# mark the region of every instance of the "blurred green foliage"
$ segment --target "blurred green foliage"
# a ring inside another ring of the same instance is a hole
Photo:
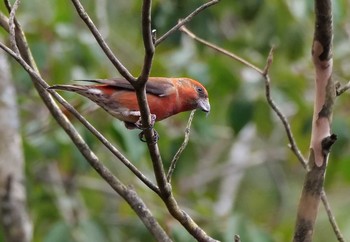
[[[232,241],[234,234],[239,234],[244,242],[289,241],[293,232],[297,205],[305,171],[288,148],[288,142],[281,123],[267,105],[263,80],[255,71],[196,42],[177,31],[157,47],[151,76],[189,76],[202,82],[208,88],[212,109],[208,117],[198,112],[193,123],[190,142],[177,165],[172,185],[178,202],[209,234],[222,241]],[[29,207],[34,225],[34,241],[154,241],[149,233],[126,203],[109,189],[90,167],[50,115],[36,93],[27,75],[17,64],[13,64],[12,69],[19,97],[26,166]],[[313,69],[310,56],[313,31],[313,1],[261,0],[234,1],[223,0],[195,17],[187,26],[195,34],[241,56],[262,69],[271,46],[275,46],[274,61],[270,71],[273,98],[290,121],[296,139],[303,153],[307,156],[311,127],[313,88]],[[74,79],[115,77],[119,75],[103,53],[69,1],[50,1],[33,0],[21,2],[18,15],[41,73],[49,84],[68,83]],[[143,60],[143,47],[140,26],[141,1],[86,0],[82,3],[116,55],[136,77],[140,72]],[[349,204],[350,165],[349,96],[345,94],[337,100],[334,112],[333,130],[339,137],[331,155],[326,184],[329,199],[342,231],[350,237],[350,217],[346,214]],[[73,94],[61,93],[74,105],[147,176],[153,179],[152,168],[145,144],[138,140],[137,131],[126,130],[121,123],[101,110],[92,111],[92,102]],[[82,126],[72,117],[72,121],[101,160],[126,184],[134,186],[158,220],[175,241],[194,241],[191,237],[167,212],[160,200],[143,185]],[[349,42],[349,1],[334,1],[334,79],[341,81],[350,78],[350,69],[347,60],[350,53]],[[159,37],[204,1],[185,1],[155,0],[153,4],[153,25]],[[182,141],[188,114],[184,113],[156,125],[160,137],[159,144],[166,168]],[[321,207],[314,241],[336,241],[323,209]],[[55,163],[63,184],[51,180],[48,167]],[[226,211],[220,203],[225,194],[231,194],[225,201]],[[244,144],[248,131],[255,135]],[[235,182],[228,185],[229,179],[238,177]],[[1,39],[8,38],[1,30]],[[56,187],[64,188],[61,194]],[[244,149],[236,148],[243,144]]]

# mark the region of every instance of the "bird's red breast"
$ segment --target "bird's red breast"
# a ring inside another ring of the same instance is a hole
[[[150,77],[146,84],[146,94],[151,114],[155,115],[157,122],[178,113],[195,109],[200,109],[206,112],[210,112],[210,106],[207,92],[203,85],[193,79],[187,78]],[[116,118],[125,122],[128,128],[132,128],[135,123],[140,119],[140,113],[136,95],[134,88],[126,79],[118,78],[113,79],[83,80],[85,81],[97,83],[92,85],[56,85],[49,88],[70,91],[78,93],[88,98],[100,106]]]

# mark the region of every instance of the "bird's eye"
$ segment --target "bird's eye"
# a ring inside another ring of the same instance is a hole
[[[200,94],[204,94],[204,91],[202,87],[196,87],[197,92]]]

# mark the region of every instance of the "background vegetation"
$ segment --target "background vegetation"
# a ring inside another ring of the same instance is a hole
[[[209,92],[212,110],[208,117],[198,112],[195,116],[189,145],[179,161],[172,183],[175,195],[182,207],[212,236],[222,241],[232,241],[233,235],[238,233],[243,241],[289,241],[293,232],[297,205],[305,171],[287,147],[288,142],[281,123],[267,106],[262,78],[252,70],[195,42],[178,31],[157,47],[151,76],[187,76],[201,81]],[[34,241],[152,241],[149,233],[126,203],[112,192],[91,168],[52,118],[36,93],[28,75],[15,63],[11,66],[18,93],[25,155],[29,210],[34,223]],[[262,68],[272,44],[276,47],[273,64],[270,71],[273,97],[288,118],[299,146],[306,156],[310,140],[314,73],[310,57],[313,28],[313,4],[308,1],[258,0],[236,1],[223,0],[193,19],[187,27],[199,36],[231,51],[243,57]],[[51,84],[68,83],[74,79],[114,77],[118,75],[76,13],[70,1],[50,1],[30,0],[22,3],[17,13],[43,77]],[[116,54],[135,76],[139,75],[143,62],[143,47],[140,29],[140,1],[90,1],[83,4]],[[339,137],[332,151],[326,181],[326,190],[335,215],[345,237],[350,238],[350,218],[347,213],[350,201],[348,186],[350,182],[349,117],[349,98],[346,94],[337,100],[333,120],[333,130]],[[138,167],[148,176],[152,177],[152,168],[145,144],[138,140],[137,131],[126,130],[121,122],[112,118],[102,110],[96,110],[91,102],[74,94],[63,93],[65,97],[73,104]],[[75,122],[85,139],[100,158],[123,182],[134,186],[157,218],[176,241],[194,241],[185,230],[169,216],[161,201],[142,184],[85,129]],[[335,78],[343,83],[350,75],[350,69],[347,63],[349,54],[349,1],[334,1],[334,64]],[[174,1],[156,0],[153,4],[153,26],[160,35],[204,1]],[[166,168],[182,141],[188,113],[184,113],[156,125],[160,136],[159,145]],[[336,240],[322,206],[313,240],[322,242]],[[0,38],[6,35],[1,29]]]

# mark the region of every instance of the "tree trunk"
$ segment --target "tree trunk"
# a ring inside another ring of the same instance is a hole
[[[26,195],[24,173],[24,162],[21,138],[19,131],[19,120],[16,102],[16,95],[13,83],[11,81],[11,76],[8,61],[3,53],[0,57],[0,132],[1,136],[0,143],[0,221],[6,242],[27,242],[31,241],[32,233],[32,225],[26,209]]]

